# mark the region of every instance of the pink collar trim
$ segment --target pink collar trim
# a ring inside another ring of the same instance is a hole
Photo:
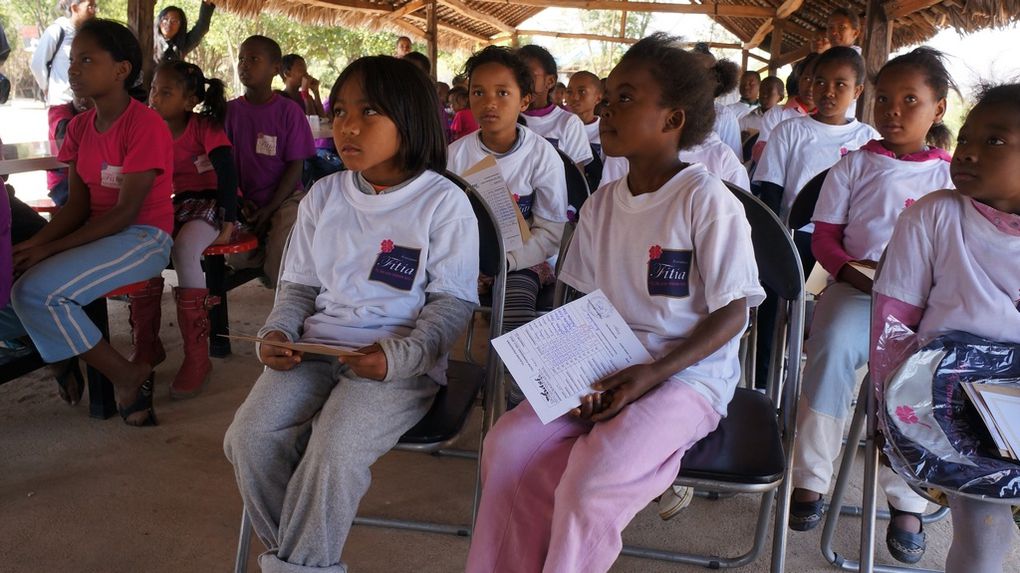
[[[914,162],[922,162],[934,159],[940,159],[946,162],[951,162],[951,157],[945,150],[935,147],[931,147],[921,151],[906,154],[898,156],[883,145],[880,140],[871,140],[860,148],[863,150],[903,161]]]
[[[523,113],[527,116],[538,117],[542,117],[547,115],[553,111],[556,107],[555,102],[546,107],[532,110],[528,110]]]
[[[971,198],[971,202],[978,211],[1001,232],[1013,236],[1020,236],[1020,215],[1002,212],[990,206],[975,200]]]
[[[802,114],[806,115],[812,112],[812,110],[806,107],[806,105],[802,102],[798,96],[795,96],[789,100],[784,104],[784,108],[795,109]]]

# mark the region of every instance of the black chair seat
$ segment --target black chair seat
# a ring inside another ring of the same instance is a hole
[[[409,444],[431,444],[443,442],[456,436],[466,421],[484,382],[485,370],[480,366],[458,361],[451,360],[447,372],[447,385],[440,389],[429,412],[413,427],[401,437],[400,443]]]
[[[784,456],[776,414],[776,408],[767,396],[752,390],[738,388],[728,408],[728,414],[720,423],[717,429],[703,439],[684,455],[679,474],[680,478],[702,479],[747,484],[768,484],[781,480],[785,467]]]

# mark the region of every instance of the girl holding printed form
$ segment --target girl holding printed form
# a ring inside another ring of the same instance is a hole
[[[583,206],[575,236],[563,264],[562,280],[584,293],[602,289],[655,359],[652,363],[629,367],[597,383],[577,410],[544,426],[527,402],[503,416],[486,439],[482,464],[483,491],[467,564],[469,573],[520,571],[607,571],[622,548],[621,532],[634,515],[675,480],[685,451],[713,430],[725,413],[740,376],[737,344],[751,308],[762,300],[748,225],[741,204],[720,181],[701,166],[680,162],[676,149],[698,144],[713,128],[713,81],[695,56],[674,46],[675,38],[656,33],[631,47],[609,77],[601,126],[602,142],[607,155],[627,157],[633,167],[627,177],[606,185]]]
[[[338,78],[330,94],[335,144],[349,170],[320,179],[301,202],[285,258],[275,305],[259,335],[268,339],[313,342],[357,348],[362,355],[338,359],[311,355],[262,344],[258,356],[267,367],[238,411],[225,437],[225,451],[235,469],[238,485],[255,530],[269,551],[259,558],[263,571],[314,572],[346,571],[340,557],[360,500],[370,484],[370,466],[427,412],[445,376],[445,357],[477,303],[478,247],[477,223],[465,192],[440,174],[446,169],[446,150],[435,88],[417,65],[385,55],[355,60]]]
[[[503,330],[509,331],[535,318],[538,295],[542,286],[555,282],[553,271],[547,260],[557,253],[567,215],[567,195],[563,163],[551,144],[533,131],[517,123],[518,115],[526,109],[531,98],[532,75],[521,59],[507,48],[492,46],[475,54],[466,62],[466,71],[469,77],[469,97],[471,109],[480,126],[479,130],[451,144],[449,148],[449,170],[461,175],[488,156],[493,156],[530,229],[530,237],[521,248],[508,253],[508,271]],[[519,403],[524,397],[513,386],[510,399],[512,403]]]
[[[823,495],[828,491],[835,459],[839,454],[846,418],[855,395],[856,370],[867,363],[872,280],[852,265],[874,266],[883,252],[899,215],[906,207],[930,192],[953,187],[949,171],[949,155],[940,147],[949,144],[949,133],[941,121],[946,109],[946,97],[954,85],[937,51],[920,47],[885,64],[876,79],[875,121],[883,139],[870,141],[859,150],[848,153],[831,168],[822,187],[814,213],[813,251],[821,265],[835,278],[817,303],[807,350],[803,389],[799,406],[793,474],[794,489],[790,525],[795,530],[810,530],[822,521]],[[891,554],[900,561],[915,562],[923,555],[925,543],[919,516],[927,503],[887,468],[879,476],[895,517],[889,524],[887,540]]]
[[[892,318],[913,329],[921,346],[942,334],[958,331],[1009,344],[1020,344],[1020,226],[1020,83],[986,89],[960,130],[950,169],[956,190],[942,190],[927,195],[902,213],[889,242],[882,270],[874,286],[875,298],[871,358],[873,379],[885,381],[889,372],[885,366],[898,351],[888,346],[879,349],[875,343],[885,323]],[[1009,506],[973,499],[947,492],[953,523],[953,539],[945,564],[946,573],[999,573],[1017,535]]]

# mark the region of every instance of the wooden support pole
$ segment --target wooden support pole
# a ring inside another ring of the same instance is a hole
[[[783,31],[784,27],[784,21],[780,20],[775,20],[773,26],[770,48],[769,75],[774,75],[780,66],[782,65],[778,63],[782,48]]]
[[[749,50],[742,50],[741,67],[743,71],[748,71],[749,55]]]
[[[858,101],[857,110],[857,116],[860,121],[867,123],[872,123],[874,107],[874,86],[870,79],[874,77],[887,60],[890,53],[893,29],[893,21],[888,15],[883,4],[880,0],[868,0],[865,17],[865,21],[863,55],[866,67],[866,77],[862,94]]]
[[[437,11],[438,7],[437,0],[429,0],[426,6],[426,29],[428,41],[428,54],[431,64],[431,70],[430,74],[434,82],[437,80],[438,56],[438,16]]]
[[[154,49],[154,14],[155,0],[128,0],[127,13],[128,26],[136,36],[140,44],[142,53],[142,78],[146,94],[150,86],[154,67],[153,53]]]
[[[628,15],[628,11],[624,8],[621,12],[620,29],[619,36],[621,39],[627,37],[626,32],[626,27]],[[624,4],[626,4],[626,0],[623,0]]]

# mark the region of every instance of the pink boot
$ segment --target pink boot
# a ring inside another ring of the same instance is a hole
[[[129,295],[129,321],[132,329],[133,351],[129,361],[136,363],[148,363],[154,368],[166,359],[166,353],[159,337],[161,314],[161,299],[164,283],[163,277],[157,277],[149,280],[144,288],[137,292]]]
[[[212,367],[208,354],[209,323],[208,310],[219,302],[219,297],[210,297],[208,289],[200,288],[174,288],[173,292],[177,305],[177,315],[182,335],[184,348],[184,360],[170,388],[171,398],[179,399],[192,397],[201,392],[208,380]]]

